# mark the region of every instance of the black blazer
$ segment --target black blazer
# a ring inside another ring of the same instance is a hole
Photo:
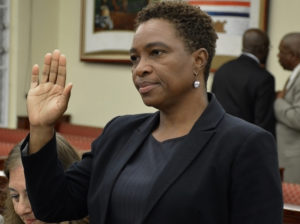
[[[276,149],[274,139],[271,134],[260,128],[233,116],[226,114],[214,96],[209,95],[210,103],[183,142],[180,150],[176,152],[156,181],[152,189],[143,214],[137,223],[154,224],[276,224],[282,223],[282,210],[283,206],[281,188]],[[85,154],[82,161],[75,164],[64,174],[62,169],[57,162],[55,137],[37,153],[29,156],[22,156],[26,177],[28,194],[31,201],[33,210],[38,218],[49,222],[76,219],[89,215],[91,224],[104,224],[109,223],[108,219],[110,195],[116,179],[128,161],[137,150],[159,121],[159,112],[152,114],[131,115],[118,117],[107,124],[101,136],[93,142],[91,153]],[[26,148],[28,144],[28,138],[21,147]]]
[[[275,136],[275,120],[273,106],[275,98],[275,84],[274,77],[265,69],[260,67],[260,65],[253,59],[245,55],[242,55],[236,59],[224,64],[215,72],[212,87],[212,91],[224,108],[226,112],[262,127],[263,128],[269,131]]]

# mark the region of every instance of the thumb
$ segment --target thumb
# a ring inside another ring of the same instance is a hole
[[[68,100],[69,100],[71,93],[71,92],[73,85],[72,83],[69,83],[64,89],[63,93],[62,93],[64,97]]]

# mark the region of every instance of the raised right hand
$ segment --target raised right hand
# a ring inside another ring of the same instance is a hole
[[[55,50],[52,54],[50,53],[46,54],[44,60],[44,65],[41,78],[39,80],[39,69],[38,65],[34,65],[32,69],[31,86],[27,96],[27,109],[30,125],[30,133],[31,137],[30,141],[34,140],[34,145],[39,142],[38,145],[43,144],[52,137],[50,133],[53,133],[53,129],[56,122],[63,114],[67,108],[67,107],[72,87],[71,83],[65,86],[66,76],[66,60],[65,56],[61,54],[59,50]],[[48,134],[48,136],[44,136]]]

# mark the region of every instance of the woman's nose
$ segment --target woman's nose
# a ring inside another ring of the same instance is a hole
[[[21,198],[15,207],[15,210],[18,215],[21,216],[32,212],[31,206],[28,198]]]
[[[150,73],[151,71],[151,66],[148,60],[147,60],[143,58],[141,58],[139,62],[136,66],[136,67],[133,68],[133,71],[134,75],[141,76],[145,76],[145,75]]]

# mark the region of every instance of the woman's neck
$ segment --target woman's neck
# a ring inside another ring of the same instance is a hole
[[[188,134],[207,106],[208,104],[207,98],[198,101],[197,103],[188,103],[184,105],[166,111],[160,110],[160,119],[158,127],[152,133],[155,139],[159,141],[166,141],[164,140],[180,137]]]

